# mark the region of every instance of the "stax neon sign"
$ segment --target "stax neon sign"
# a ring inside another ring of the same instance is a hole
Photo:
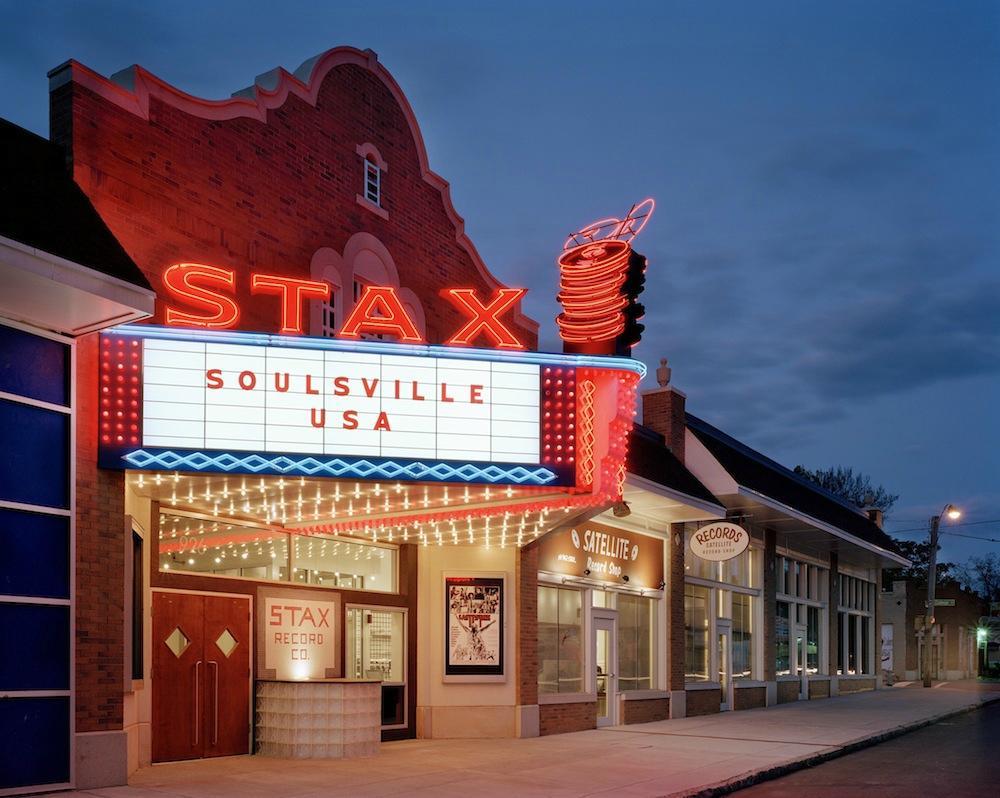
[[[213,329],[231,329],[239,323],[241,310],[235,298],[236,274],[234,270],[198,263],[179,263],[171,266],[164,272],[163,281],[167,291],[173,298],[184,302],[193,309],[166,307],[165,324],[172,326],[192,326]],[[524,349],[525,345],[501,318],[527,293],[525,288],[499,288],[490,299],[482,299],[473,288],[447,288],[439,293],[468,319],[445,343],[449,345],[470,346],[483,337],[499,349]],[[425,343],[424,339],[393,287],[367,285],[338,332],[337,337],[358,339],[364,334],[390,335],[405,343]],[[281,334],[302,334],[304,330],[304,302],[308,300],[329,301],[332,290],[331,283],[263,273],[251,273],[251,294],[275,295],[281,304]]]

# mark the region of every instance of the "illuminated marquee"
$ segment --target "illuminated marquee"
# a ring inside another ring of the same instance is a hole
[[[620,437],[620,429],[600,431],[595,421],[628,411],[642,364],[619,358],[594,358],[544,354],[241,333],[185,331],[142,325],[121,328],[102,336],[100,445],[102,467],[126,468],[576,487],[586,489],[600,481],[598,442]],[[620,469],[616,464],[603,484],[617,483]]]

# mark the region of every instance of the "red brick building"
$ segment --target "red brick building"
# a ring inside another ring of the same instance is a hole
[[[73,619],[67,783],[82,788],[124,783],[130,772],[154,762],[238,754],[333,757],[371,755],[380,741],[412,737],[523,737],[767,705],[875,687],[876,585],[880,568],[902,561],[874,522],[690,414],[668,378],[643,396],[643,426],[632,422],[643,363],[613,354],[629,348],[568,345],[564,354],[538,353],[538,324],[520,311],[520,294],[492,275],[465,234],[445,181],[431,171],[417,122],[400,88],[372,52],[343,47],[319,55],[292,73],[277,69],[223,102],[193,98],[135,66],[108,79],[73,61],[50,73],[52,141],[65,155],[72,178],[157,295],[151,318],[76,342],[74,454],[74,588],[64,602]],[[2,786],[34,789],[41,778]],[[629,269],[645,265],[629,248]]]

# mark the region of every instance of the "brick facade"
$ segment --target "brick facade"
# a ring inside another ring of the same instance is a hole
[[[621,702],[623,708],[621,723],[626,724],[635,724],[666,720],[669,716],[669,698],[655,698],[651,699],[630,700]]]
[[[124,474],[97,468],[98,412],[98,337],[90,334],[77,342],[76,559],[75,655],[76,661],[76,732],[87,732],[121,729],[123,725],[125,587],[125,541]]]
[[[734,689],[734,710],[743,710],[766,707],[766,687],[746,687]]]
[[[329,247],[338,258],[353,235],[368,232],[390,252],[403,288],[411,289],[422,306],[429,343],[441,343],[468,319],[437,294],[447,286],[475,287],[483,298],[491,297],[499,282],[487,274],[451,205],[447,183],[428,169],[424,147],[411,110],[391,77],[371,54],[342,47],[320,56],[306,85],[287,75],[272,99],[230,101],[224,107],[185,96],[137,68],[135,97],[74,61],[52,76],[51,135],[70,152],[74,177],[100,215],[158,292],[163,290],[162,273],[178,262],[197,262],[236,270],[235,298],[241,308],[240,330],[278,332],[279,297],[250,293],[249,270],[310,279],[312,260],[319,250]],[[389,218],[372,211],[357,200],[363,184],[363,159],[357,148],[371,142],[388,165],[382,176],[382,205]],[[515,311],[507,320],[530,349],[537,346],[537,324]],[[164,303],[161,296],[152,323],[163,323]]]
[[[517,585],[518,626],[516,659],[517,677],[517,706],[530,706],[538,703],[538,653],[537,649],[538,635],[537,627],[538,565],[539,545],[532,544],[519,550],[516,573]]]
[[[540,736],[569,732],[596,729],[597,707],[596,702],[577,702],[573,703],[541,704],[539,708],[539,728]]]
[[[681,462],[685,460],[685,394],[669,386],[646,391],[642,395],[642,424],[664,436],[667,446]]]
[[[718,713],[720,709],[721,697],[720,690],[716,689],[704,689],[702,690],[688,690],[686,693],[686,716],[690,717],[695,716]]]
[[[874,676],[869,678],[841,678],[839,681],[839,693],[842,694],[867,691],[876,689],[876,680]]]
[[[810,700],[830,697],[830,682],[827,680],[810,680],[809,685],[809,698]]]
[[[776,534],[774,529],[764,529],[763,534],[764,539],[763,610],[765,621],[763,627],[763,680],[773,682],[776,678],[776,649],[777,645],[776,630],[777,605],[776,594],[777,587],[776,558]]]
[[[668,689],[672,691],[685,690],[685,655],[684,580],[685,576],[684,563],[685,540],[683,523],[673,523],[670,528],[670,535],[667,542],[669,571],[666,582],[667,616],[667,626],[665,633],[667,660],[667,675]]]
[[[778,704],[794,702],[798,700],[800,689],[800,683],[798,680],[780,681],[777,684],[777,700]]]

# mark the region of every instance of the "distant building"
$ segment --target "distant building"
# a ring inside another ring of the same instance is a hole
[[[987,607],[980,597],[954,583],[937,585],[936,596],[935,622],[930,633],[931,657],[931,678],[935,680],[957,680],[977,677],[979,670],[976,635],[980,617],[986,614]],[[907,580],[894,580],[890,591],[881,591],[879,598],[881,620],[882,672],[892,672],[894,681],[921,679],[922,648],[927,637],[924,626],[927,589]]]

